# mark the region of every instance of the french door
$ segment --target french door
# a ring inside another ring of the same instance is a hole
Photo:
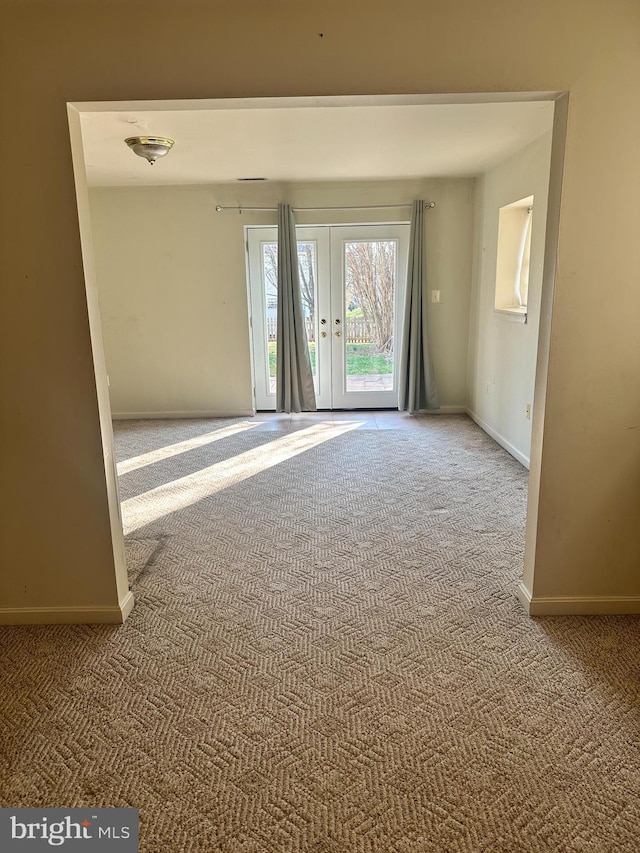
[[[318,409],[340,409],[396,407],[398,402],[398,358],[407,258],[409,225],[297,226],[297,237],[300,281],[310,358],[313,371],[317,405]],[[247,227],[247,234],[255,397],[256,409],[275,410],[277,295],[277,228]]]

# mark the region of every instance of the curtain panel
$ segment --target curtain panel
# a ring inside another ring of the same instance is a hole
[[[400,367],[399,410],[412,413],[436,410],[439,408],[439,395],[429,348],[426,288],[426,257],[424,216],[425,204],[424,200],[415,200],[412,205],[411,223],[404,321]]]
[[[300,289],[296,233],[293,212],[289,205],[278,204],[278,266],[277,329],[276,412],[316,411],[316,401]]]

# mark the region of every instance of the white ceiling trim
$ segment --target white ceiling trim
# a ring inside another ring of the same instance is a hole
[[[313,107],[401,106],[420,105],[500,103],[554,101],[564,93],[560,91],[532,92],[455,93],[447,94],[366,95],[244,98],[214,99],[196,99],[129,101],[68,102],[69,106],[82,113],[96,112],[205,110],[258,109],[279,109]]]

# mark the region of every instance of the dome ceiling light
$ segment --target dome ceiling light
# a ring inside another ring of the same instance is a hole
[[[125,139],[125,143],[139,156],[145,158],[152,166],[158,158],[165,156],[174,145],[174,140],[165,137],[149,136],[138,136]]]

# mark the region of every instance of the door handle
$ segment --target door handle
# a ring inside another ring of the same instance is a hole
[[[322,338],[326,338],[327,336],[327,332],[322,330],[321,335]]]
[[[337,331],[333,334],[335,334],[335,337],[341,337],[341,332],[339,331]]]

